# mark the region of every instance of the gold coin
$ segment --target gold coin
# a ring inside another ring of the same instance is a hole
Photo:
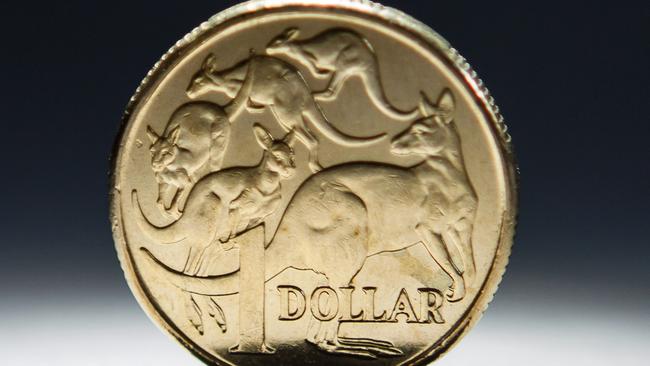
[[[511,248],[516,206],[515,170],[508,135],[495,103],[468,64],[445,40],[424,25],[401,12],[366,1],[257,1],[247,2],[216,15],[179,41],[150,71],[127,108],[113,161],[111,203],[111,218],[117,250],[130,287],[150,318],[208,364],[299,364],[404,365],[423,364],[441,357],[478,321],[502,278]]]

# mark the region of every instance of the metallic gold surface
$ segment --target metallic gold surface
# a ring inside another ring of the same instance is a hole
[[[114,157],[111,219],[117,250],[131,289],[150,318],[208,364],[422,364],[439,358],[477,322],[493,295],[505,269],[512,242],[516,204],[514,163],[504,123],[490,95],[462,57],[432,30],[400,12],[365,1],[258,1],[248,2],[218,14],[178,42],[149,73],[129,105]]]

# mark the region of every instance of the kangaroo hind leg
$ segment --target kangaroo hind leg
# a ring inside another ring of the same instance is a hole
[[[476,267],[473,253],[473,249],[471,237],[472,229],[472,224],[469,219],[463,218],[454,225],[452,232],[463,259],[463,276],[468,284],[472,284],[476,276]]]
[[[443,242],[440,237],[436,235],[428,228],[423,225],[420,225],[416,228],[429,253],[434,260],[442,269],[446,273],[450,276],[452,282],[449,288],[445,294],[449,301],[454,302],[459,301],[465,297],[465,283],[464,279],[461,275],[459,269],[454,265],[450,251],[449,253],[450,246]]]

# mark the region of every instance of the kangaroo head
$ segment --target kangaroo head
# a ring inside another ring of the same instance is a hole
[[[204,60],[200,70],[193,76],[189,85],[186,91],[190,98],[194,98],[209,91],[217,91],[226,92],[228,84],[218,72],[218,68],[216,56],[213,54],[209,54]]]
[[[272,55],[284,54],[288,54],[292,52],[293,41],[294,41],[299,37],[300,33],[299,28],[288,28],[275,38],[267,45],[266,50],[267,54]]]
[[[452,95],[449,90],[445,90],[441,95],[435,107],[428,103],[423,103],[422,112],[426,116],[415,122],[405,131],[395,137],[392,142],[391,150],[394,154],[403,155],[410,155],[414,154],[428,156],[434,156],[439,155],[444,151],[456,152],[459,147],[458,136],[454,125],[452,116],[455,108],[455,103]]]
[[[176,126],[167,136],[160,136],[150,127],[147,128],[147,134],[151,143],[150,148],[152,169],[157,173],[162,171],[174,161],[178,151],[177,143],[180,135],[180,126]]]
[[[263,161],[265,168],[280,175],[283,178],[290,178],[294,173],[296,167],[294,157],[295,153],[292,147],[294,136],[294,132],[289,133],[283,140],[275,140],[269,132],[259,124],[255,124],[253,128],[258,143],[265,151]]]

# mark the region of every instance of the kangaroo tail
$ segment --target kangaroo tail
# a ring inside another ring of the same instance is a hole
[[[397,121],[411,122],[421,116],[421,112],[419,108],[415,108],[410,111],[405,111],[395,108],[387,99],[382,82],[377,67],[373,68],[366,69],[367,73],[362,75],[363,80],[369,96],[372,101],[381,111],[392,119],[399,120]]]
[[[312,111],[307,112],[313,125],[325,135],[329,138],[341,145],[363,146],[373,144],[378,142],[385,138],[386,134],[384,133],[372,136],[362,137],[351,136],[339,130],[331,124],[324,114],[321,108],[314,102],[314,107]]]
[[[163,244],[172,244],[177,243],[185,239],[185,236],[180,232],[171,228],[178,220],[164,227],[156,226],[150,222],[144,214],[144,213],[138,199],[137,190],[132,190],[132,204],[133,204],[135,220],[140,230],[149,238],[156,243]]]
[[[200,295],[211,296],[222,296],[235,294],[239,292],[239,272],[238,270],[231,273],[222,275],[201,277],[188,275],[178,271],[168,266],[159,260],[150,252],[146,248],[141,248],[141,252],[143,253],[148,266],[161,278],[176,287],[186,292]]]

